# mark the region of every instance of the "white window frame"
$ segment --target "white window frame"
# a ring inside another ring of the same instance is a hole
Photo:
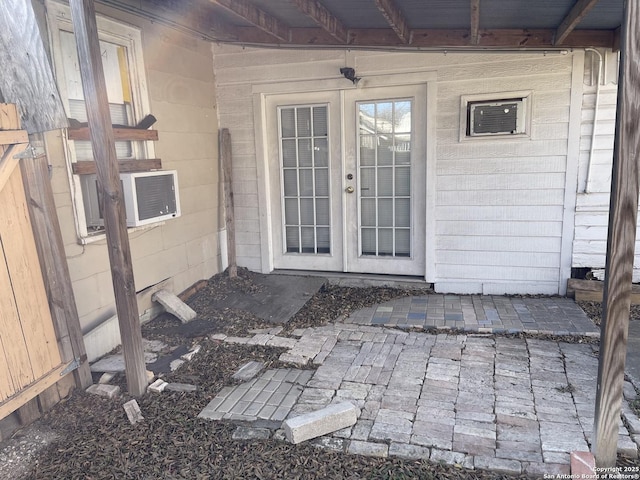
[[[151,112],[148,88],[143,58],[142,37],[140,29],[99,15],[97,17],[98,36],[100,40],[109,42],[126,48],[134,121],[138,121]],[[65,111],[69,113],[69,104],[66,79],[63,64],[63,55],[60,37],[62,31],[73,32],[73,27],[70,10],[68,6],[52,0],[46,0],[47,19],[54,72]],[[66,161],[71,193],[73,209],[78,239],[82,244],[104,239],[104,232],[89,235],[85,214],[84,200],[81,187],[80,176],[73,174],[72,164],[76,162],[74,140],[69,140],[63,134]],[[155,157],[154,141],[149,141],[133,142],[132,148],[136,158],[142,159]]]
[[[531,117],[532,91],[528,90],[526,91],[502,92],[485,94],[469,95],[461,95],[459,142],[515,139],[526,139],[531,137]],[[467,135],[469,119],[467,115],[469,104],[478,103],[488,103],[513,102],[515,101],[522,101],[523,111],[518,113],[522,115],[522,131],[514,134],[510,133],[501,133],[481,135]]]

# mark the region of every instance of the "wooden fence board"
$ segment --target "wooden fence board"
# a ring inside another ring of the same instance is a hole
[[[41,377],[61,362],[47,300],[36,249],[20,170],[16,169],[2,192],[6,202],[4,205],[12,205],[13,208],[0,209],[0,235],[2,235],[5,259],[9,268],[14,297],[22,325],[22,330],[28,351],[33,373],[36,379]]]
[[[10,382],[0,384],[0,395],[3,399],[9,397],[19,389],[31,383],[35,378],[32,371],[26,345],[21,326],[18,311],[14,297],[10,294],[12,287],[8,269],[5,263],[0,261],[0,292],[9,293],[0,295],[0,332],[2,332],[0,339],[9,373]],[[0,231],[0,246],[3,246],[1,253],[6,257],[2,240],[2,234]],[[4,204],[4,195],[0,191],[0,204]],[[5,209],[0,209],[0,215]],[[0,229],[2,224],[0,219]]]

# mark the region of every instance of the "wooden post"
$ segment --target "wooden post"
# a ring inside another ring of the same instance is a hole
[[[23,159],[20,163],[26,192],[28,197],[33,229],[53,321],[61,348],[62,361],[69,362],[75,359],[80,359],[80,366],[73,372],[77,387],[84,389],[93,383],[86,352],[73,291],[59,223],[56,211],[53,193],[50,182],[47,158],[41,155],[40,157]]]
[[[228,274],[230,278],[237,277],[237,265],[236,260],[235,237],[234,206],[232,183],[232,153],[230,132],[226,127],[220,130],[219,139],[219,144],[221,160],[223,172],[223,183],[225,207],[225,226],[227,234],[228,270]]]
[[[640,130],[637,126],[640,110],[640,13],[637,0],[626,0],[621,42],[621,58],[618,91],[618,105],[615,136],[607,250],[606,271],[603,308],[594,428],[594,450],[597,468],[614,467],[616,463],[618,431],[619,426],[630,307],[630,302],[636,233],[639,189],[638,176],[638,162],[640,158]]]
[[[104,221],[118,318],[124,356],[128,389],[130,394],[137,396],[144,394],[147,384],[146,371],[129,242],[125,217],[124,201],[116,156],[113,130],[108,105],[106,86],[103,70],[93,0],[70,0],[70,5],[78,53],[80,70],[87,110],[92,146],[96,165],[98,189],[101,193]]]

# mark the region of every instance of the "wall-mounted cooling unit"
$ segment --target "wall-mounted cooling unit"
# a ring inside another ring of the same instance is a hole
[[[133,227],[153,223],[180,216],[181,212],[179,199],[177,175],[177,171],[152,171],[148,172],[126,173],[120,173],[125,205],[127,227]],[[104,226],[102,211],[98,193],[96,175],[84,175],[80,177],[85,206],[85,213],[87,226],[94,227]]]

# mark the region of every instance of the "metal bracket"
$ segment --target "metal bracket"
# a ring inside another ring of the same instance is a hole
[[[23,152],[17,154],[12,158],[19,159],[34,159],[40,156],[44,155],[45,152],[43,148],[39,146],[37,147],[29,144]]]
[[[60,376],[64,376],[73,371],[79,368],[82,363],[86,360],[86,356],[85,355],[84,360],[80,357],[78,357],[73,360],[61,371]]]

